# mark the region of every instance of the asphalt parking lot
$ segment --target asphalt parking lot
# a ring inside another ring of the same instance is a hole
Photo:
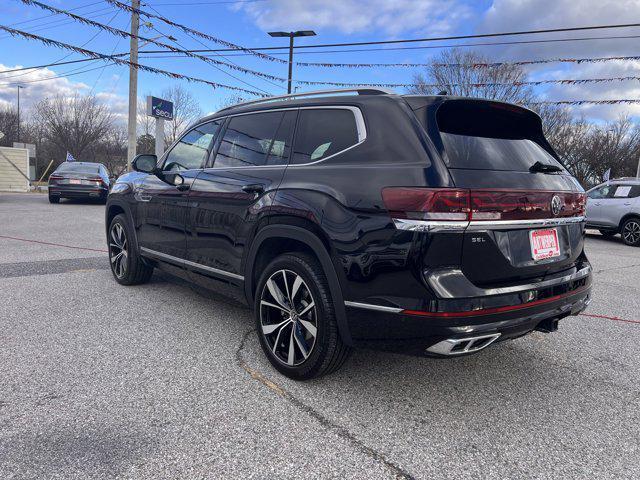
[[[555,335],[536,333],[465,358],[439,360],[357,350],[339,373],[303,384],[286,379],[271,368],[259,349],[249,310],[216,294],[199,291],[168,276],[155,274],[149,285],[125,288],[112,280],[104,245],[103,205],[64,202],[51,206],[43,194],[0,194],[0,478],[457,478],[640,478],[640,249],[623,246],[622,241],[589,234],[586,248],[595,270],[594,300],[585,315],[564,319]]]

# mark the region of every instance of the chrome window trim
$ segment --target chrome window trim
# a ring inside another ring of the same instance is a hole
[[[399,313],[403,310],[400,308],[383,306],[365,303],[349,301],[344,301],[345,306],[370,310],[379,311],[390,313]]]
[[[201,264],[177,257],[160,252],[144,247],[140,247],[141,253],[176,263],[180,265],[189,266],[208,272],[213,273],[231,278],[242,281],[244,281],[244,276]]]
[[[538,282],[505,287],[484,289],[476,286],[467,278],[461,270],[457,269],[453,269],[425,271],[424,277],[429,285],[440,298],[454,299],[455,298],[470,298],[515,293],[546,288],[581,279],[589,275],[592,271],[592,267],[588,265],[574,273],[551,279]],[[464,292],[464,296],[456,294],[455,290],[460,290]]]
[[[290,107],[285,108],[269,109],[225,115],[211,120],[212,121],[240,116],[250,115],[281,111],[306,110],[316,110],[320,109],[325,110],[350,110],[354,116],[358,137],[358,142],[340,151],[319,160],[302,164],[293,164],[289,162],[285,164],[279,165],[238,166],[232,167],[215,167],[215,158],[213,167],[205,167],[203,170],[209,171],[216,170],[245,169],[250,168],[297,168],[320,163],[341,154],[358,146],[366,140],[367,136],[367,132],[364,117],[359,107],[344,105],[324,105],[320,106]]]

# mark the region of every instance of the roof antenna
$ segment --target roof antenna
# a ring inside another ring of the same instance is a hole
[[[448,92],[446,90],[442,90],[436,95],[440,96],[444,96],[448,95]]]

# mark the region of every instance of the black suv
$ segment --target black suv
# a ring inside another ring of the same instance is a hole
[[[518,337],[535,330],[554,332],[560,319],[583,311],[590,300],[591,268],[583,250],[585,192],[563,166],[544,137],[540,117],[525,108],[499,102],[447,96],[404,96],[381,90],[361,89],[267,98],[226,108],[197,122],[160,158],[142,154],[133,161],[135,171],[120,177],[110,193],[105,214],[112,272],[119,283],[129,285],[147,282],[154,268],[165,269],[206,287],[229,286],[240,289],[247,303],[254,308],[258,338],[270,362],[282,373],[296,379],[308,379],[340,368],[354,345],[422,355],[451,356],[474,353],[495,342]]]

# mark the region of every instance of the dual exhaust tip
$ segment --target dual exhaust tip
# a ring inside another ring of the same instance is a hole
[[[482,350],[494,342],[500,337],[501,333],[490,334],[477,336],[458,339],[449,339],[443,340],[427,348],[427,352],[442,355],[459,355],[473,353]]]

